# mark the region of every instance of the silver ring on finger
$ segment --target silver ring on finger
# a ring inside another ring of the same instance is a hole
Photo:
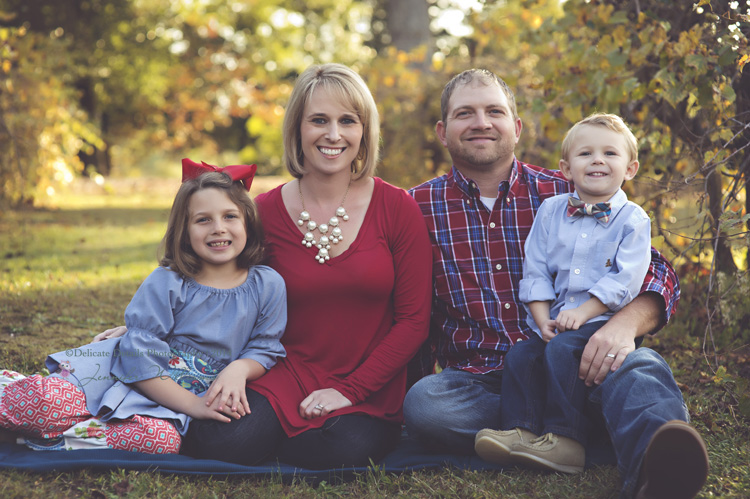
[[[314,407],[314,409],[322,412],[322,411],[324,408],[325,407],[320,404],[316,404]]]
[[[609,353],[605,355],[607,356],[605,357],[613,358],[613,360],[616,356],[615,354]]]

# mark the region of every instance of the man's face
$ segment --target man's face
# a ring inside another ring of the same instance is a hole
[[[522,126],[520,119],[514,119],[506,96],[497,84],[484,84],[476,80],[455,89],[450,99],[446,121],[437,122],[436,130],[439,140],[448,150],[455,166],[461,170],[490,172],[509,167],[513,159],[515,145],[519,140]]]

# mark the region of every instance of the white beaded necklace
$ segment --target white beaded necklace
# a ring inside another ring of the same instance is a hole
[[[307,247],[316,246],[319,250],[315,258],[321,264],[330,259],[329,251],[331,247],[331,243],[338,244],[343,238],[342,230],[339,226],[339,216],[345,221],[349,221],[349,216],[343,206],[351,185],[351,178],[345,193],[336,211],[336,215],[330,218],[327,224],[325,223],[318,224],[310,218],[310,214],[306,211],[301,186],[301,177],[298,182],[299,195],[303,210],[300,214],[297,223],[300,227],[306,223],[307,230],[301,243]],[[321,234],[319,241],[316,241],[313,232],[316,228]],[[330,237],[328,234],[330,228]]]

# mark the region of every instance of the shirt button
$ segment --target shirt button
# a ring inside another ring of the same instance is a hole
[[[495,228],[495,226],[496,226],[494,222],[490,222],[489,227],[491,228]]]
[[[501,264],[498,264],[494,267],[498,270],[501,270],[502,269],[502,265]]]
[[[510,309],[511,306],[510,303],[505,303],[504,306],[505,309]]]
[[[575,302],[575,297],[570,297],[569,300],[571,302]]]
[[[467,205],[470,205],[471,204],[470,200],[467,199],[466,202]]]
[[[524,339],[520,338],[515,342],[518,343],[519,343],[523,341],[523,340]]]
[[[586,237],[587,239],[587,235],[588,234],[585,233],[581,234],[581,237],[585,239]]]
[[[575,268],[574,273],[577,275],[581,273],[580,269],[576,269]]]

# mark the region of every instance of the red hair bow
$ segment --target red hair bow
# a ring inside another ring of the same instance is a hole
[[[256,164],[248,165],[231,165],[221,168],[202,162],[198,164],[185,157],[182,161],[182,182],[195,178],[204,173],[211,172],[220,172],[228,174],[234,181],[242,181],[247,191],[249,191],[257,169]]]

